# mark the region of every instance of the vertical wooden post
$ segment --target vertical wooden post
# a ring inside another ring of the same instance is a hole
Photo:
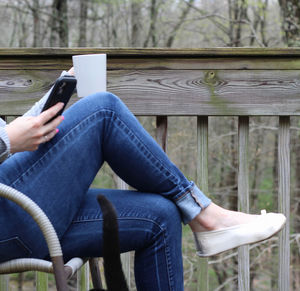
[[[287,216],[287,221],[285,226],[279,235],[279,276],[278,291],[285,291],[290,289],[290,278],[289,274],[290,262],[290,253],[289,232],[290,226],[289,222],[290,212],[290,116],[279,116],[279,125],[278,148],[278,162],[279,160],[278,171],[279,184],[278,203],[279,211]]]
[[[89,267],[90,269],[93,286],[94,289],[103,289],[101,276],[100,272],[99,259],[97,258],[90,258],[89,261]]]
[[[156,140],[165,152],[167,152],[167,137],[168,121],[167,116],[157,116],[156,121]]]
[[[197,174],[196,183],[204,193],[208,193],[208,116],[198,116],[197,121],[197,150],[198,154],[197,163]],[[202,291],[207,291],[209,283],[208,272],[208,259],[204,258],[199,258],[199,267],[197,285],[197,290]]]
[[[0,275],[0,291],[8,291],[9,289],[9,275]],[[1,118],[6,121],[6,116],[0,116],[0,118]]]
[[[239,138],[239,161],[238,184],[238,210],[244,212],[249,213],[249,169],[248,152],[249,142],[248,144],[249,136],[249,116],[244,116],[239,118],[238,130]],[[245,246],[238,247],[238,280],[239,290],[248,291],[250,290],[250,283],[249,260],[249,245]]]
[[[0,291],[8,291],[9,289],[9,275],[0,275]]]
[[[83,265],[77,273],[77,290],[82,291],[90,290],[89,289],[89,264],[87,263]]]
[[[131,261],[130,252],[126,252],[128,253],[122,253],[121,256],[122,267],[124,272],[127,283],[130,288],[131,276]],[[127,190],[128,189],[128,185],[121,179],[118,176],[118,184],[119,188],[123,190]]]
[[[47,291],[48,289],[48,274],[40,272],[36,272],[36,290],[39,291]]]

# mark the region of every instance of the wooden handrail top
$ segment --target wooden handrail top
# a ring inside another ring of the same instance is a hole
[[[146,57],[144,56],[153,57],[166,57],[170,56],[179,58],[192,57],[262,57],[267,58],[290,57],[300,57],[300,48],[229,48],[225,47],[215,48],[180,48],[176,49],[164,48],[102,48],[93,47],[95,48],[0,48],[0,57],[10,56],[19,57],[45,56],[50,57],[68,57],[75,54],[102,53],[107,53],[111,57]]]
[[[106,53],[108,57],[107,62],[107,90],[121,97],[135,115],[176,115],[229,116],[255,116],[259,115],[274,116],[285,116],[300,115],[300,49],[289,48],[281,49],[257,48],[169,49],[89,48],[26,48],[10,49],[0,49],[0,115],[19,115],[24,112],[48,90],[61,71],[72,66],[72,55],[92,53]],[[71,103],[77,100],[74,97]]]

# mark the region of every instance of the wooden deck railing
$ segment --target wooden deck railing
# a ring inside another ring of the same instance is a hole
[[[59,75],[60,71],[71,66],[71,56],[75,54],[96,53],[108,53],[108,90],[118,95],[136,115],[157,116],[157,135],[159,143],[164,147],[166,143],[168,116],[197,116],[197,140],[198,144],[197,163],[197,183],[204,192],[208,192],[208,130],[209,116],[238,116],[239,148],[238,199],[238,208],[243,211],[249,211],[249,166],[248,153],[249,119],[253,116],[279,116],[278,156],[279,182],[278,204],[280,209],[289,219],[290,209],[290,161],[289,132],[290,116],[298,116],[300,112],[300,50],[294,49],[225,49],[176,50],[154,49],[0,49],[0,116],[13,116],[22,114],[49,88],[49,84]],[[289,290],[289,262],[290,258],[289,237],[289,220],[280,235],[278,279],[279,290],[284,291]],[[250,290],[249,257],[249,247],[239,247],[239,273],[238,278],[239,290]],[[201,272],[198,279],[199,290],[208,290],[207,259],[199,259]]]

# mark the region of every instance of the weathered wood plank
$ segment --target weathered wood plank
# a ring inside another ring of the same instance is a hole
[[[168,125],[168,121],[167,116],[157,116],[156,121],[156,140],[165,152],[167,152],[167,137]]]
[[[281,116],[279,119],[279,125],[278,148],[278,156],[279,166],[278,171],[279,185],[278,202],[279,208],[279,212],[285,214],[287,218],[287,222],[285,226],[279,235],[279,275],[278,290],[281,291],[290,290],[290,276],[289,272],[290,260],[290,245],[289,240],[290,224],[289,220],[290,214],[290,117],[286,116]]]
[[[93,287],[95,289],[103,289],[102,282],[101,274],[100,272],[100,268],[99,259],[97,258],[90,258],[89,261],[89,265],[91,276]]]
[[[105,48],[101,49],[95,48],[18,48],[14,49],[10,48],[2,48],[0,51],[0,69],[4,70],[11,69],[19,70],[26,69],[35,69],[39,70],[52,69],[56,69],[61,70],[69,67],[72,63],[71,56],[77,54],[100,53],[106,53],[108,56],[108,70],[119,69],[168,69],[177,70],[188,69],[192,70],[231,69],[268,69],[281,70],[300,69],[300,49],[291,48],[283,49],[240,48],[178,49],[166,49],[154,48],[150,49],[118,48]]]
[[[208,116],[198,116],[197,121],[197,151],[198,155],[197,162],[197,172],[196,183],[204,193],[208,193]],[[209,290],[208,288],[209,284],[208,275],[208,258],[199,258],[198,268],[199,268],[198,274],[197,287],[197,291],[205,291]]]
[[[249,141],[249,119],[248,115],[243,117],[239,117],[238,131],[239,137],[239,161],[238,184],[238,210],[244,212],[249,213],[249,161],[248,157]],[[250,275],[249,252],[249,246],[238,247],[238,280],[239,290],[248,291],[250,290]]]
[[[273,70],[291,70],[300,69],[300,57],[290,58],[268,58],[264,59],[260,58],[232,57],[213,58],[205,57],[196,57],[188,55],[184,57],[158,56],[137,55],[117,56],[108,51],[107,54],[107,69],[110,70],[192,70],[234,70],[260,70],[264,69]],[[44,57],[39,55],[22,57],[20,56],[0,56],[0,70],[62,70],[68,68],[72,65],[71,55],[59,56],[55,58],[52,56]]]
[[[0,275],[0,291],[8,291],[9,289],[9,275]]]
[[[47,291],[48,289],[48,275],[47,273],[37,272],[36,273],[36,291]]]
[[[176,71],[153,71],[113,71],[108,74],[108,87],[110,91],[119,95],[135,114],[176,115],[279,115],[297,115],[300,111],[299,84],[299,71],[293,71],[240,71],[236,70],[232,71],[194,71],[190,70]],[[145,102],[148,106],[141,106]]]
[[[80,291],[84,291],[89,290],[90,285],[89,280],[89,264],[87,263],[83,265],[77,273],[77,290]]]
[[[126,252],[121,254],[121,260],[123,269],[128,286],[130,286],[131,280],[131,257],[130,252]],[[129,189],[129,185],[120,178],[118,177],[117,179],[118,189],[127,190]]]
[[[117,70],[108,72],[108,90],[118,95],[136,115],[261,115],[300,115],[300,82],[299,71],[295,70],[274,71],[262,70],[221,70],[217,71],[173,70],[149,70],[129,71]],[[19,72],[0,70],[0,115],[19,115],[29,108],[31,104],[38,100],[43,93],[48,90],[52,82],[59,75],[59,71],[38,71],[30,70]],[[73,102],[78,99],[73,98]]]
[[[38,55],[58,57],[61,56],[70,56],[74,54],[101,53],[110,53],[116,56],[140,55],[141,56],[145,55],[150,56],[161,56],[165,57],[167,56],[186,57],[187,55],[195,57],[202,57],[206,56],[215,57],[232,57],[230,56],[239,57],[243,56],[246,57],[262,57],[266,58],[271,57],[275,58],[284,56],[285,57],[295,57],[300,56],[300,48],[294,48],[235,48],[226,47],[222,48],[190,48],[186,49],[182,48],[177,49],[161,48],[0,48],[0,56],[34,56]]]

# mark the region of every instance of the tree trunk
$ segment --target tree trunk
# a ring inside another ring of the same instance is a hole
[[[138,0],[133,0],[131,4],[131,46],[134,47],[141,47],[142,45],[141,39],[142,25],[141,19],[142,1]]]
[[[300,1],[298,0],[278,0],[279,4],[281,8],[282,24],[282,29],[284,33],[283,41],[290,47],[297,46],[299,46],[300,42]]]
[[[180,28],[186,19],[187,16],[190,11],[190,10],[193,5],[195,1],[196,0],[188,0],[188,5],[183,9],[178,21],[174,26],[171,32],[170,33],[169,38],[168,38],[166,43],[166,47],[172,47],[173,44],[176,36]]]
[[[242,41],[241,43],[242,35],[242,27],[244,23],[244,21],[248,19],[247,13],[248,7],[248,1],[244,0],[228,0],[228,6],[229,24],[229,28],[228,32],[229,38],[229,46],[237,47],[242,46]]]
[[[86,30],[87,22],[87,18],[88,4],[87,0],[80,0],[80,10],[79,29],[79,41],[78,43],[79,47],[86,47],[87,43]]]
[[[150,17],[150,25],[146,40],[145,41],[143,46],[147,48],[150,41],[151,39],[152,47],[156,47],[157,45],[156,25],[157,21],[158,11],[159,7],[157,4],[157,0],[151,0]]]
[[[39,0],[34,0],[33,3],[33,5],[31,9],[33,18],[33,47],[36,47],[41,46],[40,41],[40,5]]]
[[[254,18],[252,26],[253,26],[253,30],[257,33],[260,26],[260,28],[259,33],[261,37],[261,43],[266,47],[268,46],[268,42],[266,38],[266,34],[267,16],[267,10],[268,8],[269,0],[258,0],[257,4],[252,6],[253,16]],[[253,46],[257,37],[252,32],[252,36],[250,39],[250,46]]]
[[[67,5],[67,0],[53,0],[52,9],[51,33],[50,46],[55,47],[59,46],[62,47],[68,47],[68,26]]]

